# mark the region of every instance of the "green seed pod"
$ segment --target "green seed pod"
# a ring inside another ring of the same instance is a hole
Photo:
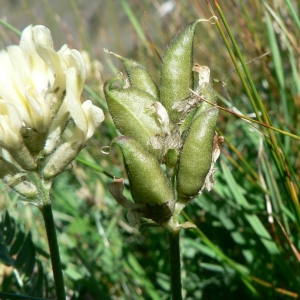
[[[148,214],[152,220],[161,221],[169,218],[172,214],[172,205],[174,202],[174,194],[167,179],[161,169],[159,164],[153,155],[146,151],[138,142],[131,138],[126,136],[117,137],[113,142],[113,144],[117,144],[122,150],[126,170],[130,184],[131,192],[133,200],[137,203],[147,204],[149,210]],[[162,210],[164,212],[163,217],[161,214]]]
[[[160,150],[151,148],[150,143],[151,138],[157,135],[163,134],[162,130],[155,118],[149,113],[149,109],[154,102],[157,102],[150,94],[136,88],[124,89],[112,88],[112,83],[119,79],[118,75],[105,82],[104,91],[108,106],[116,127],[123,135],[130,136],[136,140],[147,150],[157,157],[160,157]]]
[[[218,108],[211,108],[203,113],[195,119],[193,121],[189,129],[179,160],[179,166],[177,174],[177,189],[179,201],[185,202],[194,197],[198,194],[205,182],[206,177],[211,167],[213,147],[213,142],[218,114]]]
[[[200,99],[200,102],[197,107],[192,109],[186,117],[180,127],[181,134],[182,132],[183,134],[183,139],[185,135],[187,133],[183,133],[186,132],[190,126],[193,121],[194,120],[199,116],[209,109],[214,107],[213,105],[203,100],[201,101]],[[201,97],[207,100],[212,103],[216,103],[216,99],[214,91],[211,83],[207,83],[200,93]]]
[[[167,110],[172,121],[176,123],[180,117],[180,113],[172,109],[174,103],[185,98],[189,97],[190,93],[189,89],[193,87],[193,76],[192,72],[193,58],[193,43],[195,30],[197,25],[200,20],[197,20],[186,27],[181,31],[172,43],[167,49],[164,54],[161,70],[160,93],[160,101]]]
[[[212,83],[208,83],[201,92],[201,97],[202,97],[212,103],[216,103],[216,96],[212,86]],[[209,109],[213,107],[213,105],[203,100],[199,105],[197,111],[195,115],[195,118],[203,113]]]
[[[129,81],[132,87],[137,88],[148,93],[153,97],[158,100],[159,98],[159,91],[151,76],[145,68],[141,66],[133,68],[129,71],[132,71],[128,74],[129,78]]]
[[[186,134],[186,133],[188,130],[192,122],[197,111],[197,108],[195,108],[191,110],[183,122],[180,127],[180,131],[182,134],[183,139],[186,139],[184,138]]]
[[[133,60],[129,59],[127,59],[119,55],[112,52],[108,53],[112,54],[119,59],[120,59],[124,66],[126,71],[127,76],[128,76],[131,87],[139,89],[148,93],[156,99],[159,99],[159,91],[156,84],[153,80],[151,76],[144,66]]]

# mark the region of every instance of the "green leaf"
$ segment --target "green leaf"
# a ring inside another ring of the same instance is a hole
[[[43,294],[44,280],[44,272],[42,264],[39,260],[36,260],[38,269],[37,276],[37,277],[30,291],[30,294],[41,295]]]
[[[15,222],[14,221],[10,216],[8,212],[9,211],[6,211],[5,218],[4,226],[5,230],[5,236],[6,234],[5,243],[8,245],[10,245],[12,242],[15,236],[16,228]]]
[[[248,214],[250,213],[245,213],[245,217],[256,234],[270,254],[271,255],[279,254],[280,252],[276,244],[273,240],[269,233],[256,215]],[[241,192],[241,188],[236,182],[231,173],[228,167],[221,161],[221,165],[223,173],[224,173],[224,177],[231,191],[232,195],[238,204],[247,210],[249,210],[250,206],[244,196]]]
[[[28,233],[22,246],[19,252],[16,260],[14,264],[14,267],[18,269],[22,267],[22,266],[26,264],[27,268],[28,267],[27,263],[29,259],[30,263],[32,261],[31,256],[32,246],[31,235],[32,234]],[[31,265],[31,263],[28,264]]]
[[[14,261],[11,257],[9,253],[9,251],[7,247],[4,243],[0,241],[0,260],[4,265],[9,266],[13,265]]]
[[[21,247],[22,246],[25,239],[25,233],[23,231],[19,230],[19,232],[17,234],[16,238],[13,243],[10,249],[10,251],[9,251],[11,256],[16,255],[19,251]]]

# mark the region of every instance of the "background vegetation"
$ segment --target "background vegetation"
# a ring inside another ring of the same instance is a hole
[[[220,22],[220,27],[206,23],[199,23],[194,43],[195,63],[209,66],[220,106],[238,114],[250,117],[288,133],[292,137],[250,122],[225,111],[221,111],[217,128],[226,138],[216,172],[216,184],[212,192],[204,194],[186,208],[183,218],[193,221],[199,229],[182,232],[181,247],[184,294],[186,299],[297,299],[300,294],[299,250],[300,246],[299,183],[300,82],[299,69],[300,39],[299,2],[290,0],[246,1],[221,1],[221,8],[237,45],[230,47],[237,56],[239,50],[249,72],[245,72],[239,61],[235,66],[219,30],[224,28],[217,6],[211,3],[215,14]],[[81,153],[72,170],[60,175],[53,186],[53,203],[68,295],[74,299],[169,299],[170,284],[166,235],[162,229],[148,229],[141,233],[127,224],[126,211],[113,200],[107,190],[112,175],[125,177],[120,154],[114,147],[108,156],[100,148],[108,145],[117,134],[108,112],[105,121],[96,132],[93,139]],[[85,53],[88,71],[88,79],[83,99],[91,99],[107,112],[102,88],[105,81],[121,69],[119,61],[103,51],[103,47],[144,64],[157,82],[161,54],[181,28],[197,18],[208,18],[212,16],[206,1],[140,1],[136,0],[106,1],[1,1],[0,48],[19,43],[19,35],[8,29],[3,20],[20,30],[30,24],[43,24],[51,30],[57,51],[64,43]],[[0,291],[48,298],[53,294],[53,283],[45,232],[40,212],[33,206],[24,204],[16,194],[1,185],[0,196],[1,219],[0,224]],[[240,80],[246,76],[245,84]]]

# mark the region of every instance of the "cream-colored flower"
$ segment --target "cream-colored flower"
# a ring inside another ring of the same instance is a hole
[[[50,30],[43,26],[39,25],[34,27],[29,26],[23,31],[19,46],[9,46],[7,49],[0,52],[0,97],[7,102],[16,106],[22,121],[22,125],[26,128],[30,128],[40,133],[48,132],[49,141],[45,140],[48,154],[54,149],[56,142],[60,139],[70,114],[78,128],[74,135],[84,143],[91,137],[96,127],[102,122],[104,117],[101,109],[94,106],[89,102],[83,105],[81,103],[80,98],[84,85],[86,77],[86,70],[83,58],[77,50],[69,49],[65,44],[57,53],[53,48],[53,43]],[[7,122],[1,126],[6,126]]]
[[[37,184],[43,177],[43,182],[47,181],[46,188],[50,189],[52,181],[57,175],[66,170],[94,133],[95,129],[104,119],[103,111],[92,104],[90,100],[81,103],[81,94],[84,88],[86,77],[86,67],[80,52],[63,45],[57,53],[53,48],[53,43],[50,30],[43,26],[28,26],[22,33],[20,44],[7,47],[7,49],[0,51],[0,178],[9,186],[21,195],[39,205],[44,201],[39,198],[43,193],[38,191],[42,184]],[[71,138],[66,139],[61,138],[71,118],[74,122],[76,128]],[[35,173],[33,182],[32,172]]]
[[[50,155],[45,170],[51,170],[51,175],[60,173],[77,155],[94,133],[95,129],[104,119],[103,111],[91,103],[90,99],[81,104],[81,94],[83,90],[86,78],[86,68],[82,55],[76,50],[70,49],[64,44],[57,53],[53,48],[53,43],[50,30],[43,26],[28,26],[22,33],[20,44],[11,46],[0,52],[0,147],[5,148],[19,165],[26,170],[34,170],[37,164],[36,159],[39,152],[41,160]],[[60,141],[70,118],[74,121],[75,129],[72,137],[60,145]]]
[[[53,74],[50,74],[46,65],[37,53],[34,46],[32,27],[30,26],[23,31],[20,46],[9,46],[6,51],[2,50],[0,54],[0,97],[7,101],[7,102],[15,104],[22,119],[26,127],[29,127],[41,132],[45,131],[48,127],[51,121],[49,112],[49,108],[44,98],[49,86],[49,84],[54,78]]]

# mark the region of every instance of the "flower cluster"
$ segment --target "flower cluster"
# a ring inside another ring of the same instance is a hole
[[[110,52],[122,61],[128,77],[123,88],[117,88],[114,83],[122,79],[122,74],[118,74],[105,83],[104,90],[108,106],[116,127],[124,135],[115,139],[112,144],[117,144],[121,148],[128,177],[132,196],[135,203],[131,203],[123,195],[123,180],[118,179],[110,185],[110,191],[116,200],[122,205],[130,209],[128,217],[131,225],[137,225],[140,217],[145,217],[153,220],[160,225],[168,224],[172,222],[178,227],[177,217],[183,207],[205,190],[211,190],[214,183],[214,165],[220,153],[220,145],[223,141],[223,137],[219,137],[215,131],[218,114],[218,108],[214,106],[215,96],[209,79],[211,70],[207,67],[197,64],[193,65],[193,43],[195,30],[201,19],[189,25],[181,31],[165,52],[160,72],[161,76],[159,87],[155,83],[146,69],[136,61],[124,58],[114,53]],[[197,72],[199,77],[198,85],[193,93],[193,72]]]
[[[37,199],[37,187],[29,178],[29,174],[35,173],[44,180],[51,182],[55,176],[65,170],[91,137],[95,129],[104,120],[104,115],[101,109],[93,105],[90,99],[81,104],[80,97],[84,87],[86,72],[84,61],[78,50],[69,49],[65,44],[57,53],[54,49],[50,30],[43,26],[39,26],[28,26],[22,33],[20,44],[7,47],[7,49],[0,51],[0,178],[19,193],[29,199]],[[67,141],[62,142],[62,135],[71,119],[74,123],[74,133]]]

